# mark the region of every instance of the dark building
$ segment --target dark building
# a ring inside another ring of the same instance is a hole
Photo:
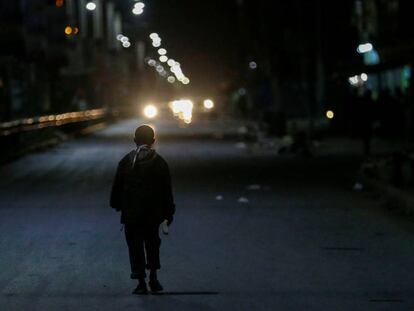
[[[366,90],[371,90],[376,104],[374,113],[379,123],[380,134],[384,136],[412,138],[413,128],[413,117],[412,70],[414,50],[414,31],[411,25],[411,17],[414,6],[413,2],[408,0],[369,0],[365,1],[355,0],[354,5],[353,23],[357,26],[360,44],[369,45],[370,51],[358,50],[361,66],[355,69],[350,79],[351,87],[360,93]],[[365,79],[361,79],[361,73],[365,73]]]
[[[326,123],[325,112],[332,107],[332,103],[335,99],[331,97],[338,87],[339,75],[347,76],[346,72],[356,60],[354,53],[357,42],[357,29],[351,24],[352,8],[352,3],[348,1],[333,2],[321,1],[246,1],[239,1],[241,35],[249,44],[241,44],[244,54],[240,57],[246,68],[246,76],[252,95],[249,99],[260,110],[264,111],[264,117],[271,128],[276,126],[275,131],[282,135],[290,124],[301,123],[311,131],[315,127]],[[249,63],[254,60],[258,67],[249,68]],[[346,89],[346,83],[341,83],[341,88]],[[286,127],[282,124],[287,120]]]
[[[2,42],[0,50],[0,111],[2,121],[28,116],[79,110],[110,105],[115,99],[112,94],[125,94],[125,92],[109,92],[121,88],[126,79],[129,55],[116,38],[122,31],[122,17],[115,4],[110,1],[94,1],[93,11],[86,8],[87,0],[34,0],[0,1],[0,41]]]

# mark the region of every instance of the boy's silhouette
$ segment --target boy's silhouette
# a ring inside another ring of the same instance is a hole
[[[137,148],[125,155],[119,163],[112,189],[110,203],[111,207],[121,212],[121,223],[125,225],[125,235],[128,247],[131,267],[131,279],[138,279],[138,284],[133,294],[144,294],[148,292],[146,282],[146,268],[150,270],[149,283],[151,291],[157,292],[163,289],[157,278],[157,272],[160,268],[159,250],[161,241],[159,235],[159,226],[165,219],[170,226],[175,210],[169,170],[167,163],[152,147],[155,141],[155,132],[149,125],[142,125],[135,130],[135,141]]]

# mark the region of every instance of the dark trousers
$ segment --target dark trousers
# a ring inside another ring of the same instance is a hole
[[[125,224],[125,233],[127,245],[128,245],[131,268],[131,278],[136,279],[145,278],[146,276],[145,268],[152,270],[156,270],[160,269],[160,262],[159,253],[161,241],[159,234],[159,224]]]

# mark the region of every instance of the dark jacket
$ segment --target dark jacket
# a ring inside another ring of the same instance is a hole
[[[175,206],[173,198],[170,174],[168,166],[165,160],[152,149],[144,148],[138,152],[134,150],[129,153],[119,162],[112,189],[110,203],[111,207],[121,212],[121,223],[160,223],[166,219],[171,223],[175,212]]]

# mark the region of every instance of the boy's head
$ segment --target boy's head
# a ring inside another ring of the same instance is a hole
[[[135,142],[138,146],[142,145],[146,145],[150,146],[154,144],[155,140],[155,133],[152,127],[151,127],[147,125],[141,125],[136,129],[135,134],[134,140]]]

